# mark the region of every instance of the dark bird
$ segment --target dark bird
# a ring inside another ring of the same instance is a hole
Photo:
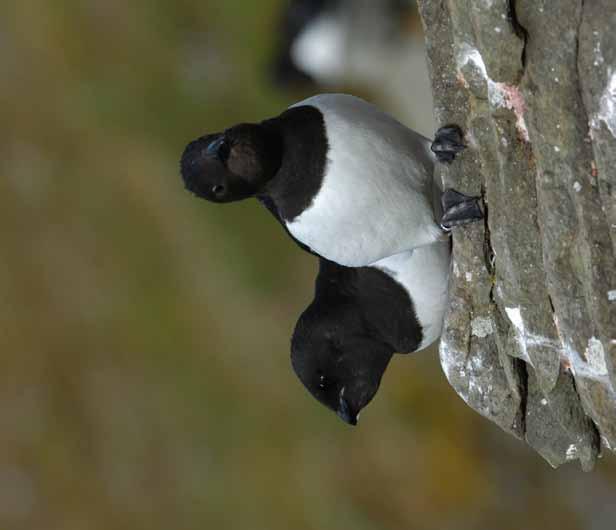
[[[314,299],[298,320],[291,342],[291,358],[293,369],[303,384],[314,397],[348,423],[355,426],[360,412],[372,399],[378,390],[382,376],[394,352],[409,353],[425,348],[440,337],[444,313],[447,305],[447,291],[450,263],[450,241],[442,241],[418,248],[380,261],[378,266],[350,268],[322,259],[316,282]]]

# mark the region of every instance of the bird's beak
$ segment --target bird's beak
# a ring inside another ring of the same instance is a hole
[[[221,134],[218,138],[215,139],[210,142],[206,149],[206,155],[212,157],[217,157],[220,146],[224,143],[225,139],[224,135]]]
[[[337,415],[344,421],[349,424],[355,426],[357,423],[358,418],[358,414],[353,411],[343,396],[344,388],[342,389],[339,401],[339,406],[337,411]]]

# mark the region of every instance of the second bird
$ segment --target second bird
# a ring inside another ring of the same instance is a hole
[[[348,423],[354,425],[357,421],[359,413],[372,399],[378,390],[382,376],[394,352],[409,353],[425,348],[438,339],[441,333],[448,297],[447,293],[450,264],[450,241],[443,241],[391,257],[380,261],[378,266],[353,268],[344,267],[322,259],[316,282],[314,299],[298,320],[292,339],[291,358],[294,370],[303,384],[314,397]]]

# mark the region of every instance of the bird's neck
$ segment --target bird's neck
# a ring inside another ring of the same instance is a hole
[[[300,106],[289,109],[276,118],[262,122],[263,127],[275,132],[281,138],[281,161],[277,172],[267,181],[262,193],[274,203],[281,219],[288,222],[292,220],[311,204],[312,200],[320,188],[325,171],[328,146],[323,117],[318,109],[308,106]]]

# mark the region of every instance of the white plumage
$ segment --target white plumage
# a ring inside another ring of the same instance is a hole
[[[340,94],[324,94],[309,98],[292,106],[314,106],[323,114],[329,148],[325,175],[321,188],[309,207],[286,225],[291,234],[318,254],[330,260],[346,266],[367,266],[387,257],[441,240],[445,236],[435,220],[434,199],[441,189],[433,180],[434,157],[430,150],[430,141],[406,127],[374,106],[356,97]]]
[[[448,302],[448,284],[450,268],[450,241],[441,241],[439,242],[383,259],[372,265],[387,274],[400,284],[406,291],[412,300],[417,318],[421,326],[423,335],[422,341],[417,349],[420,350],[428,346],[438,339],[441,334],[444,315]]]

